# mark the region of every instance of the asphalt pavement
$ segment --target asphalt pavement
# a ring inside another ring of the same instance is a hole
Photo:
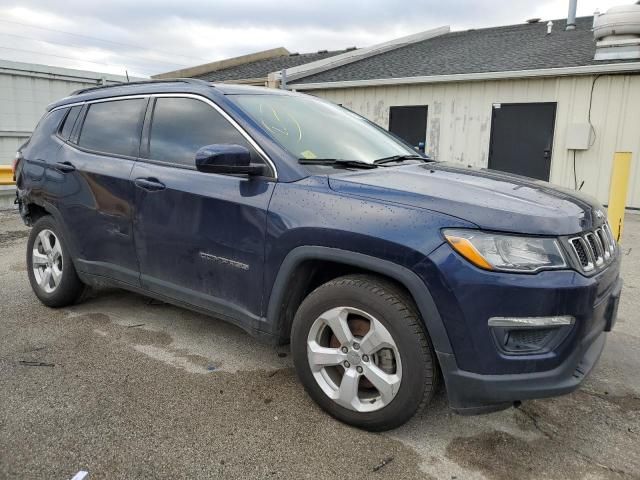
[[[426,410],[400,429],[381,434],[367,433],[340,423],[323,413],[306,395],[295,376],[287,348],[268,347],[222,321],[118,290],[98,290],[77,306],[53,310],[40,304],[29,288],[25,263],[25,249],[28,231],[14,212],[0,213],[0,479],[68,479],[81,470],[89,472],[87,479],[188,478],[302,478],[495,479],[640,479],[640,215],[627,216],[622,247],[624,287],[618,321],[596,369],[579,390],[567,396],[524,403],[521,408],[475,417],[461,417],[449,411],[443,390]]]

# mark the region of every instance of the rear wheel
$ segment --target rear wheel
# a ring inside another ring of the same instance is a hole
[[[356,275],[338,278],[319,287],[304,300],[295,317],[291,337],[295,366],[299,377],[312,398],[326,411],[341,421],[370,430],[385,430],[397,427],[409,419],[428,402],[433,393],[437,377],[436,364],[432,349],[411,299],[393,283],[371,276]]]
[[[41,302],[50,307],[61,307],[75,303],[85,291],[85,286],[78,277],[68,251],[65,241],[57,224],[51,216],[45,216],[36,221],[31,230],[27,245],[27,261],[29,281],[34,292]]]

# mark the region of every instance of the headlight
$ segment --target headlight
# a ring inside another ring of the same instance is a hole
[[[566,266],[558,241],[552,238],[517,236],[484,232],[476,230],[448,229],[442,232],[449,243],[458,253],[478,267],[489,270],[511,271],[518,272],[533,272],[543,269],[558,269]]]

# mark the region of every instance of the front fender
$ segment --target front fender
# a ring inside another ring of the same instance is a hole
[[[272,326],[275,332],[280,332],[282,328],[280,311],[290,286],[290,279],[292,274],[301,263],[307,260],[324,260],[348,265],[356,267],[391,278],[405,287],[411,294],[419,310],[426,329],[437,352],[446,353],[453,353],[445,328],[434,301],[427,287],[415,273],[406,268],[388,261],[355,252],[333,248],[317,246],[302,246],[294,249],[287,255],[278,272],[270,297],[267,312],[268,324]]]

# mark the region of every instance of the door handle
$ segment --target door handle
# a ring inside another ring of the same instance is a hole
[[[69,162],[59,162],[55,163],[55,169],[63,173],[67,173],[72,172],[76,170],[75,166],[73,165]]]
[[[158,191],[163,190],[167,187],[163,183],[154,178],[138,178],[134,180],[134,184],[138,187],[145,190],[150,191]]]

